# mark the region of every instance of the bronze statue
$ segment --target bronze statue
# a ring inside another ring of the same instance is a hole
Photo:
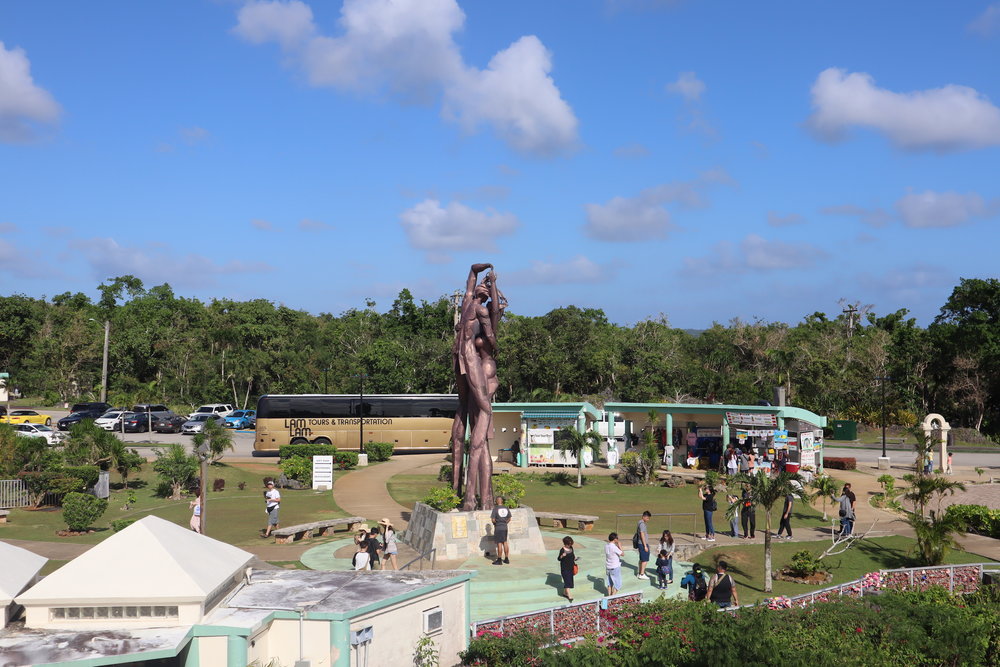
[[[495,356],[497,348],[496,330],[507,304],[506,299],[497,286],[497,278],[490,263],[472,264],[467,280],[465,294],[461,304],[453,349],[453,363],[459,400],[459,406],[452,426],[453,487],[463,498],[463,511],[475,510],[477,495],[482,509],[488,510],[493,508],[492,476],[492,460],[489,447],[489,438],[492,433],[492,402],[498,387]],[[469,451],[468,478],[463,492],[463,458],[467,419],[472,432]],[[478,275],[488,269],[489,272],[477,286]]]

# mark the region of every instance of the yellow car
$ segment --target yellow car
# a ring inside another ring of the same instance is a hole
[[[52,421],[52,416],[41,414],[33,410],[12,410],[8,416],[0,417],[0,422],[15,424],[24,424],[28,423],[37,424],[51,425]]]

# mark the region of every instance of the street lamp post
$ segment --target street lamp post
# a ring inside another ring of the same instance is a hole
[[[369,376],[365,373],[359,373],[352,376],[360,379],[359,408],[359,452],[364,454],[363,431],[364,403],[364,381]]]
[[[889,468],[886,446],[886,432],[887,426],[886,403],[886,393],[885,395],[886,384],[891,378],[887,376],[881,376],[875,379],[880,380],[881,394],[881,429],[882,453],[879,462],[879,469],[883,469],[883,461],[886,470]]]

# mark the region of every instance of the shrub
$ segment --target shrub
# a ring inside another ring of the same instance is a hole
[[[638,484],[648,484],[656,471],[655,460],[651,462],[649,458],[640,454],[640,453],[633,449],[626,452],[622,455],[620,462],[621,471],[617,477],[618,482],[631,485]]]
[[[45,494],[53,490],[55,484],[55,480],[61,477],[58,472],[50,471],[34,471],[32,472],[22,472],[18,474],[18,478],[24,483],[28,493],[31,506],[36,508],[40,505],[44,498]]]
[[[279,456],[282,460],[296,456],[310,458],[315,455],[336,455],[337,451],[336,447],[332,445],[318,444],[306,443],[308,444],[284,445],[279,448]]]
[[[706,484],[714,489],[720,489],[721,475],[717,471],[713,470],[706,471],[704,476],[704,480]]]
[[[47,492],[59,495],[62,495],[73,492],[83,492],[87,489],[82,480],[76,477],[64,476],[57,472],[55,477],[51,479]]]
[[[545,647],[555,642],[548,634],[536,629],[523,629],[505,636],[483,631],[470,641],[468,649],[459,654],[463,665],[482,665],[486,667],[506,667],[510,665],[519,665],[538,664],[538,659]]]
[[[240,491],[242,491],[244,490],[246,486],[246,482],[242,481],[240,481],[237,486]]]
[[[222,478],[216,478],[213,482],[213,492],[223,492],[225,487],[226,481]]]
[[[79,532],[87,530],[99,518],[104,514],[108,504],[107,500],[100,499],[88,494],[72,492],[67,494],[63,501],[63,518],[70,530]]]
[[[333,454],[334,458],[334,465],[340,469],[344,470],[353,468],[357,466],[359,459],[358,453],[352,452],[344,452],[338,451]]]
[[[856,459],[853,457],[824,457],[824,467],[829,469],[850,470],[856,469]]]
[[[311,483],[313,462],[311,457],[294,456],[286,459],[282,459],[279,465],[282,472],[286,477],[305,483]]]
[[[520,502],[525,494],[525,488],[523,483],[513,476],[506,474],[502,474],[494,477],[492,482],[494,496],[502,496],[507,507],[513,509],[520,506]]]
[[[178,444],[173,444],[166,448],[157,450],[157,458],[153,463],[153,469],[164,482],[170,484],[171,490],[169,496],[175,500],[180,499],[182,489],[191,485],[197,475],[200,463],[197,457],[193,454],[188,454],[184,447]]]
[[[440,467],[437,477],[437,481],[449,483],[453,483],[453,466],[450,464],[445,464]]]
[[[71,477],[79,479],[82,484],[82,488],[85,489],[95,486],[98,482],[100,470],[97,466],[91,465],[82,465],[80,466],[67,466],[63,468],[63,472],[66,477]]]
[[[111,527],[114,532],[119,532],[127,527],[136,521],[136,519],[119,519],[111,521]]]
[[[376,462],[388,461],[392,456],[394,452],[394,446],[392,443],[380,442],[370,442],[365,444],[365,452],[367,453],[369,461]]]
[[[446,512],[458,507],[461,501],[459,497],[451,487],[436,487],[431,489],[422,501],[432,508],[440,512]]]
[[[1000,510],[992,509],[979,505],[967,505],[958,504],[949,506],[946,510],[946,515],[955,516],[965,524],[966,530],[990,537],[1000,539]]]
[[[797,576],[809,576],[824,569],[822,564],[811,551],[805,550],[801,550],[793,554],[789,563],[785,569]]]

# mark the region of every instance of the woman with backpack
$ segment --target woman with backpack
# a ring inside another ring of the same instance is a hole
[[[700,601],[706,598],[708,586],[700,564],[694,563],[691,569],[684,577],[681,581],[680,586],[688,591],[688,599],[692,601]]]

